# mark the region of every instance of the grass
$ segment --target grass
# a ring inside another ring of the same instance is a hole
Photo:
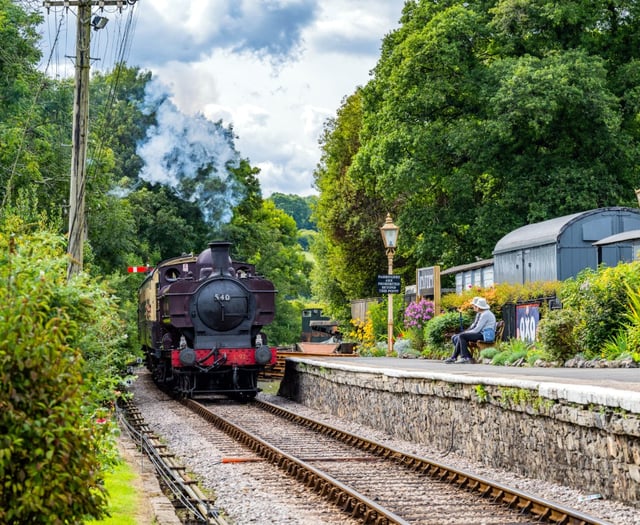
[[[279,388],[280,384],[280,380],[272,380],[270,381],[259,381],[258,386],[264,393],[268,394],[277,395]]]
[[[137,475],[126,462],[122,461],[112,472],[107,473],[105,477],[105,486],[108,492],[109,498],[108,510],[110,517],[99,521],[93,520],[86,522],[85,525],[139,525],[135,517],[139,504],[140,497],[138,492],[134,488],[134,481]]]

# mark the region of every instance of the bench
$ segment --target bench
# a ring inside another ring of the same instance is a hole
[[[490,342],[480,341],[468,341],[468,347],[473,357],[477,360],[477,357],[479,357],[479,353],[484,349],[493,347],[500,343],[502,340],[504,329],[504,321],[501,320],[496,323],[495,337],[494,341]]]

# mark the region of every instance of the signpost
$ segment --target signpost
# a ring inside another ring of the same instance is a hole
[[[401,275],[377,275],[377,289],[379,294],[397,294],[401,292]]]
[[[388,260],[388,277],[392,277],[393,271],[393,259],[397,246],[397,242],[399,229],[392,221],[390,214],[388,213],[384,223],[380,230]],[[387,354],[391,356],[393,349],[393,293],[389,291],[387,296],[388,302],[388,331],[387,335],[388,339],[388,345]],[[400,289],[398,284],[397,292],[394,293],[399,293]]]
[[[440,297],[441,293],[440,280],[440,266],[433,266],[431,267],[421,268],[417,269],[416,276],[417,289],[416,292],[416,299],[418,300],[424,297],[428,297],[432,298],[434,305],[434,310],[436,314],[440,313]]]
[[[540,304],[538,303],[516,305],[516,330],[517,338],[525,342],[530,343],[535,342],[538,325],[540,318]]]

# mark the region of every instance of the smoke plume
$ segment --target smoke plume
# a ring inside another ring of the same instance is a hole
[[[187,115],[181,112],[171,100],[167,86],[154,79],[148,83],[145,89],[145,100],[142,110],[145,115],[155,115],[156,124],[148,129],[145,140],[137,145],[137,153],[145,162],[139,177],[151,183],[167,185],[175,189],[180,197],[198,204],[207,222],[211,224],[229,221],[232,209],[240,200],[242,188],[234,179],[228,170],[239,165],[239,155],[235,148],[232,129],[224,127],[220,121],[212,122],[201,114]]]

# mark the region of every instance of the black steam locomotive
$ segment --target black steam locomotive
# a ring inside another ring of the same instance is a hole
[[[264,366],[276,364],[276,349],[268,347],[262,328],[272,322],[275,314],[275,290],[272,282],[255,274],[255,266],[232,260],[230,256],[230,243],[216,241],[197,256],[185,255],[163,261],[149,274],[139,289],[138,327],[146,362],[156,383],[163,388],[185,397],[208,393],[222,393],[239,399],[251,399],[258,393],[257,376]]]

